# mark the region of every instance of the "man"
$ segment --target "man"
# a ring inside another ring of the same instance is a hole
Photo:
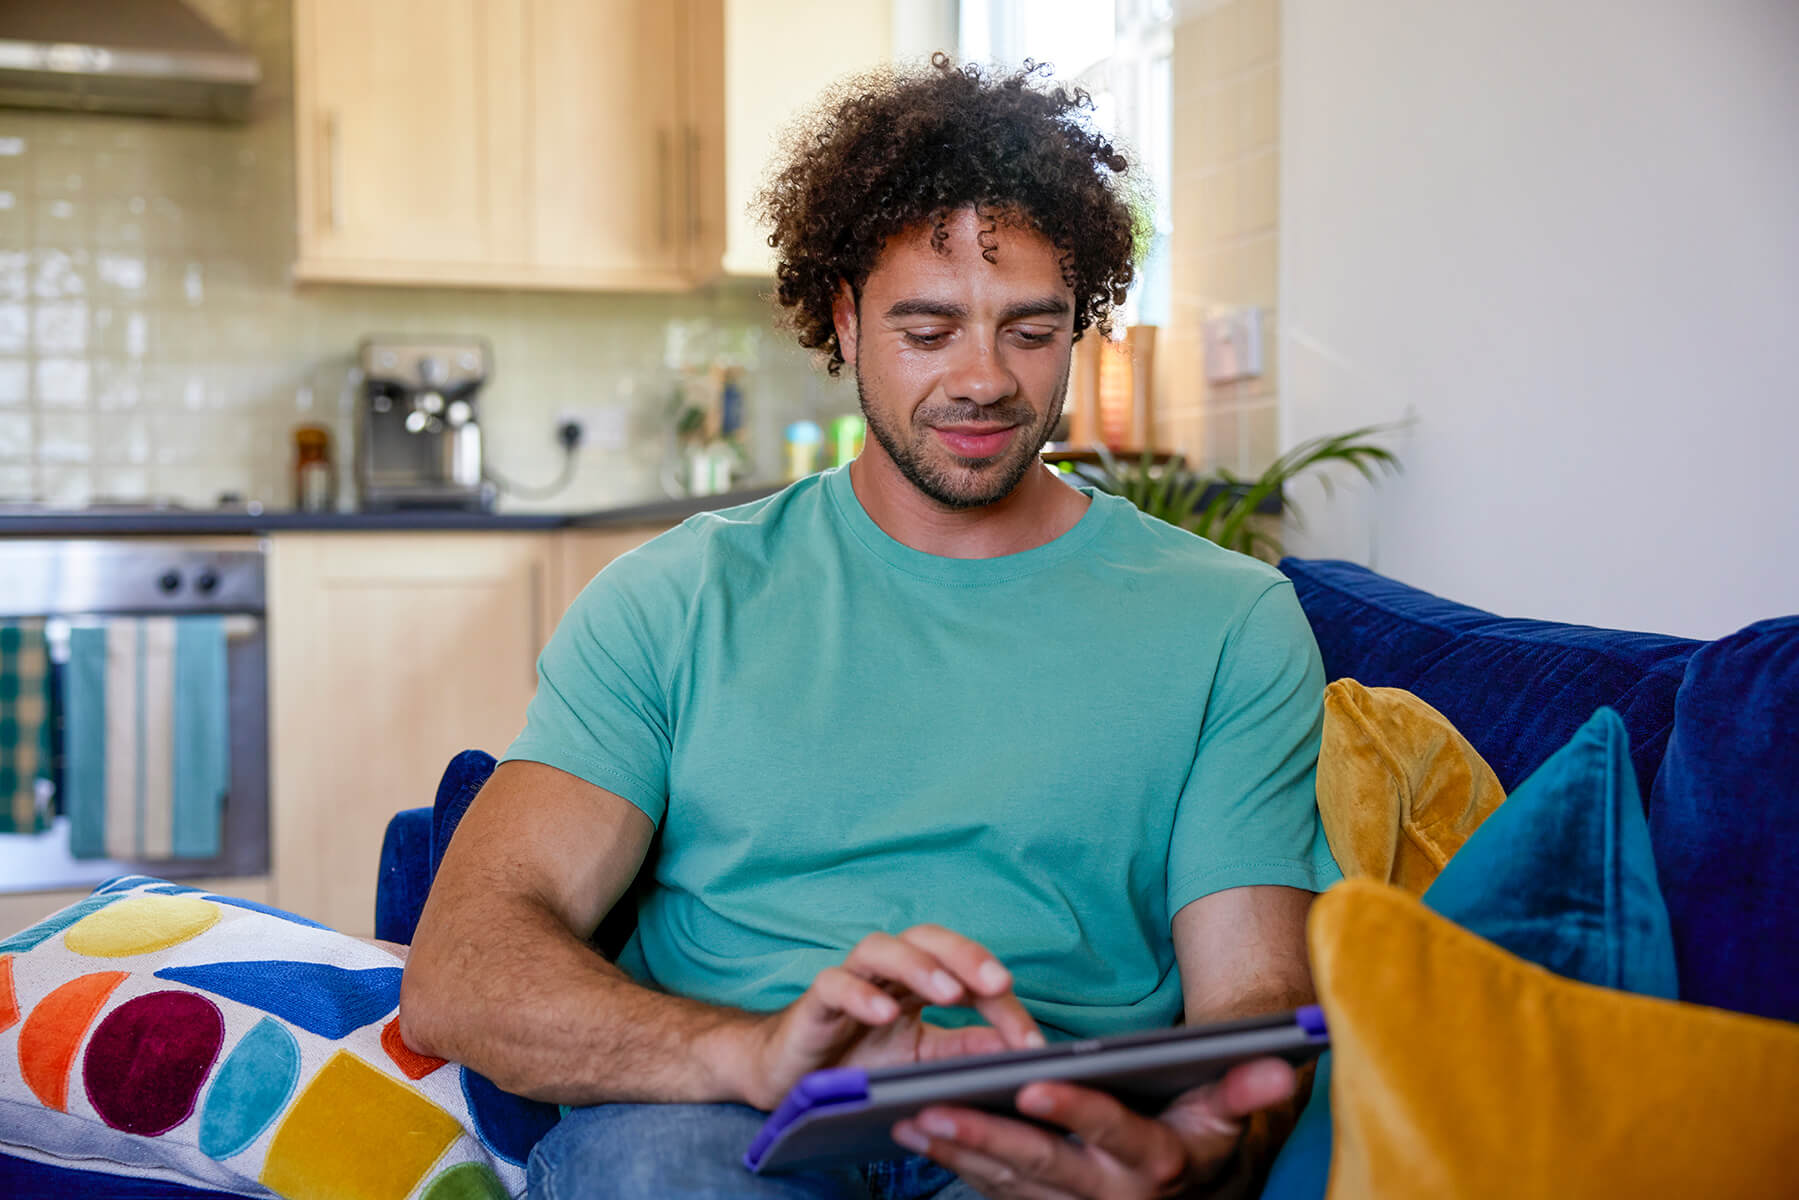
[[[1150,1119],[1072,1085],[1032,1084],[1017,1100],[1037,1125],[949,1108],[925,1111],[893,1132],[920,1156],[851,1170],[758,1178],[736,1164],[764,1115],[805,1072],[842,1064],[880,1065],[1276,1010],[1310,999],[1302,926],[1312,894],[1336,879],[1311,796],[1324,686],[1316,649],[1288,584],[1271,569],[1145,517],[1122,499],[1068,487],[1037,458],[1062,409],[1074,337],[1105,322],[1130,282],[1134,243],[1124,158],[1080,122],[1085,99],[1021,75],[994,77],[940,60],[930,69],[865,79],[803,134],[764,198],[779,256],[779,296],[803,344],[854,370],[871,437],[859,459],[752,505],[697,517],[606,568],[570,610],[544,654],[526,728],[463,821],[434,884],[405,975],[400,1021],[413,1047],[468,1063],[511,1091],[577,1106],[532,1154],[532,1188],[547,1195],[1093,1197],[1205,1194],[1231,1181],[1246,1118],[1292,1096],[1294,1072],[1278,1061],[1251,1064]],[[614,966],[585,944],[660,835],[635,934]]]

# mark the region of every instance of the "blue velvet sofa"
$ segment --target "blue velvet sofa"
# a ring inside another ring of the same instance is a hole
[[[1443,712],[1477,747],[1509,792],[1555,751],[1603,704],[1617,710],[1627,727],[1641,793],[1646,799],[1656,863],[1675,938],[1682,1000],[1799,1022],[1799,797],[1799,616],[1776,617],[1712,642],[1505,618],[1423,592],[1350,563],[1289,559],[1282,563],[1313,626],[1328,676],[1409,689]],[[401,812],[390,823],[380,857],[376,936],[410,943],[434,871],[463,812],[494,766],[490,755],[467,750],[449,765],[432,806]],[[0,1157],[1,1190],[18,1195],[184,1197],[219,1193],[47,1167]],[[629,932],[634,904],[625,902],[594,939],[603,950],[615,950]]]
[[[1486,758],[1509,793],[1604,704],[1616,709],[1628,729],[1639,786],[1647,804],[1659,875],[1673,924],[1683,1000],[1799,1022],[1799,794],[1799,615],[1776,617],[1713,642],[1503,617],[1426,593],[1349,562],[1289,558],[1280,567],[1292,579],[1321,649],[1327,676],[1410,690],[1443,712]],[[381,855],[376,936],[409,943],[433,872],[457,820],[493,766],[490,756],[469,750],[450,764],[433,807],[404,811],[392,819]],[[621,945],[631,918],[621,910],[595,940],[603,947]]]

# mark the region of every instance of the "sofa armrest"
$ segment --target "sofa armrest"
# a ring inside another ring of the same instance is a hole
[[[386,830],[381,851],[375,910],[375,936],[380,939],[410,945],[429,889],[432,865],[431,851],[433,811],[429,806],[401,811],[391,819]]]

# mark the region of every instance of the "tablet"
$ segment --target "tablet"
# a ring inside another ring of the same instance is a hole
[[[1299,1066],[1329,1046],[1322,1010],[1311,1005],[1285,1014],[1064,1043],[1041,1048],[877,1069],[831,1068],[803,1076],[769,1117],[744,1156],[744,1166],[757,1173],[899,1157],[912,1153],[890,1139],[892,1125],[931,1104],[947,1104],[1012,1115],[1015,1096],[1026,1083],[1054,1079],[1108,1092],[1138,1111],[1156,1113],[1178,1094],[1218,1078],[1238,1064],[1262,1057],[1279,1057]]]

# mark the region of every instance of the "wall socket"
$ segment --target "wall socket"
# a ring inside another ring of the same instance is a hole
[[[582,449],[613,451],[625,449],[628,440],[629,410],[622,406],[610,405],[575,409],[563,409],[558,412],[555,421],[556,430],[569,423],[580,425],[582,431],[580,445]]]
[[[1203,322],[1204,359],[1206,378],[1209,383],[1229,383],[1258,377],[1263,374],[1262,324],[1260,308],[1250,307],[1218,311]]]

